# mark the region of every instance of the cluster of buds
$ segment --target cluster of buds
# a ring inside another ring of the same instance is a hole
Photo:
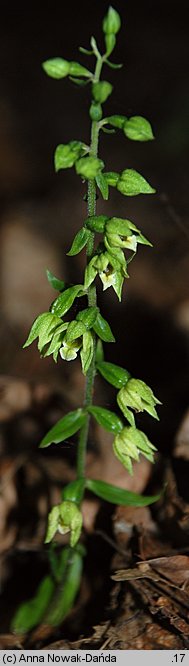
[[[118,404],[120,408],[124,415],[132,426],[134,427],[135,423],[134,415],[129,408],[133,409],[136,412],[140,412],[145,411],[157,420],[159,418],[156,411],[155,405],[162,404],[154,395],[150,387],[146,385],[146,383],[138,379],[130,378],[124,387],[118,392],[117,399]]]
[[[146,435],[141,431],[134,426],[128,426],[124,427],[120,433],[116,435],[113,445],[114,454],[127,470],[131,476],[133,473],[132,460],[139,462],[139,455],[142,454],[148,460],[153,463],[154,461],[154,452],[156,451],[156,447],[151,443]]]
[[[82,515],[80,510],[75,502],[66,500],[60,504],[53,507],[49,514],[48,519],[48,523],[47,532],[46,536],[45,543],[49,543],[53,538],[57,531],[58,532],[63,535],[70,533],[70,546],[74,547],[78,541],[80,537],[82,526]]]

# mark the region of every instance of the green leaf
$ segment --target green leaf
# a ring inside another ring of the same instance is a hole
[[[69,75],[70,69],[70,63],[67,61],[61,58],[57,57],[57,58],[50,59],[42,63],[42,66],[47,75],[55,79],[60,79],[65,77]]]
[[[76,317],[77,320],[83,322],[83,323],[87,329],[89,329],[93,327],[96,320],[97,315],[99,311],[98,307],[94,306],[93,308],[92,306],[87,308],[86,309],[79,312]]]
[[[98,82],[94,82],[92,86],[92,93],[95,100],[95,101],[101,103],[99,104],[103,104],[107,99],[110,95],[112,93],[113,87],[109,82],[105,81],[100,81]]]
[[[115,339],[110,327],[108,323],[102,316],[99,312],[98,314],[93,328],[96,334],[100,338],[105,342],[115,342]]]
[[[76,173],[87,179],[92,179],[96,177],[99,172],[104,166],[104,162],[98,158],[92,157],[86,157],[79,159],[76,163]]]
[[[57,278],[47,269],[46,272],[48,281],[53,288],[58,291],[63,291],[65,286],[65,282]]]
[[[89,368],[91,364],[93,358],[94,348],[94,342],[92,333],[90,331],[86,331],[83,336],[83,345],[80,354],[83,374],[86,375]]]
[[[99,216],[91,216],[86,219],[85,222],[86,227],[92,231],[92,232],[103,233],[105,229],[106,222],[107,222],[109,218],[105,215],[101,215]]]
[[[65,337],[65,341],[68,343],[70,343],[79,338],[86,332],[86,328],[83,322],[79,321],[71,321],[68,325],[67,331]]]
[[[104,200],[108,200],[109,194],[109,188],[108,183],[102,172],[96,176],[96,183],[101,193]]]
[[[62,499],[65,500],[69,500],[77,503],[80,504],[83,498],[84,489],[85,487],[85,481],[84,477],[79,479],[75,479],[77,480],[71,482],[65,486],[62,492]]]
[[[50,430],[45,436],[42,440],[40,444],[40,448],[48,447],[52,443],[58,443],[62,442],[67,439],[81,429],[85,422],[86,417],[86,413],[82,408],[78,408],[78,409],[68,413],[68,414],[59,420]]]
[[[141,141],[146,141],[154,139],[154,137],[152,129],[150,124],[149,121],[144,118],[140,116],[134,116],[128,119],[127,119],[124,125],[124,132],[127,137],[128,138],[132,140]]]
[[[118,34],[116,33],[120,30],[121,24],[121,19],[117,11],[111,6],[109,6],[108,11],[105,17],[104,17],[102,26],[104,34]]]
[[[74,301],[77,296],[82,295],[83,291],[83,285],[76,285],[72,287],[70,287],[67,289],[61,294],[58,297],[54,302],[51,309],[52,313],[57,315],[61,317],[70,309]]]
[[[155,193],[155,189],[151,187],[149,183],[147,182],[143,176],[136,171],[132,169],[127,169],[123,171],[117,184],[117,189],[123,194],[129,196],[135,196],[141,194],[150,194]]]
[[[71,76],[78,77],[85,77],[90,78],[92,77],[92,73],[87,69],[78,63],[76,62],[70,62],[69,64],[70,68],[69,69],[69,73]]]
[[[47,609],[53,594],[55,586],[55,584],[51,576],[46,576],[42,581],[39,586],[34,597],[20,605],[15,614],[11,623],[11,632],[18,634],[24,634],[32,630],[35,626],[39,624],[43,617],[46,610]]]
[[[121,387],[125,386],[128,380],[131,376],[129,372],[123,368],[117,365],[104,361],[102,361],[97,364],[97,369],[104,378],[105,379],[112,385],[117,388],[121,388]]]
[[[46,344],[50,342],[54,332],[59,325],[62,324],[62,320],[57,316],[51,313],[47,312],[38,316],[34,322],[31,329],[27,339],[22,348],[29,346],[38,336],[39,339],[38,344],[38,348],[41,353],[43,348]]]
[[[125,123],[127,120],[126,116],[118,115],[114,115],[109,117],[108,117],[105,119],[108,124],[113,125],[111,126],[121,129],[125,128],[124,127]]]
[[[90,231],[87,229],[83,227],[78,231],[78,232],[75,237],[72,244],[71,248],[67,254],[67,256],[74,256],[78,254],[86,245],[90,236]]]
[[[75,548],[67,547],[63,550],[63,556],[66,550],[65,565],[62,576],[64,583],[60,585],[53,596],[48,612],[45,614],[44,623],[51,626],[59,626],[72,608],[74,604],[75,599],[80,587],[82,574],[83,562],[83,557],[81,553],[81,547],[77,546]]]
[[[119,417],[113,412],[104,408],[100,407],[93,406],[88,408],[88,411],[103,428],[108,431],[114,433],[119,433],[121,432],[123,428],[123,424]]]
[[[100,480],[88,479],[86,481],[86,486],[89,490],[102,499],[111,503],[124,506],[134,506],[138,507],[143,506],[147,506],[154,503],[160,499],[161,494],[156,495],[152,496],[142,496],[136,493],[117,487],[113,485]]]

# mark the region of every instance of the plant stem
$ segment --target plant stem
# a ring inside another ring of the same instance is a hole
[[[77,477],[81,478],[85,477],[86,450],[88,438],[90,415],[87,415],[85,423],[80,432],[77,454]],[[89,407],[92,403],[94,385],[95,373],[96,338],[94,335],[94,349],[92,361],[86,376],[84,403],[83,407]],[[88,180],[88,194],[87,199],[88,217],[96,215],[96,186],[95,179]],[[90,156],[93,157],[97,157],[98,153],[99,123],[95,121],[92,121],[91,129]],[[97,302],[96,289],[94,282],[88,289],[88,306],[96,306]],[[91,232],[87,245],[86,255],[87,257],[87,261],[89,261],[93,254],[95,233]],[[101,70],[103,62],[103,58],[99,57],[97,60],[94,76],[94,81],[98,83],[100,76]]]

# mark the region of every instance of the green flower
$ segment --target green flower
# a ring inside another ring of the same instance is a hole
[[[85,278],[84,287],[87,289],[94,280],[98,274],[103,285],[103,291],[112,286],[120,301],[123,282],[125,277],[128,277],[127,270],[127,266],[126,261],[124,255],[121,250],[119,255],[119,249],[115,250],[113,247],[112,252],[106,251],[94,256],[89,263],[85,271]]]
[[[70,546],[74,547],[78,541],[81,533],[82,525],[82,515],[80,510],[75,502],[66,500],[59,505],[54,506],[50,512],[48,518],[48,525],[45,543],[49,543],[53,538],[57,531],[63,535],[70,532]]]
[[[113,444],[113,448],[115,455],[124,466],[131,475],[133,474],[132,459],[138,462],[140,453],[150,461],[150,462],[154,463],[154,452],[156,451],[156,447],[152,444],[144,433],[133,426],[127,426],[116,436]]]
[[[76,359],[79,350],[80,351],[80,355],[83,373],[86,374],[88,370],[92,360],[94,348],[94,344],[93,335],[91,331],[87,329],[86,325],[81,321],[74,320],[68,324],[67,330],[65,335],[62,341],[60,350],[60,355],[63,360],[70,361]]]
[[[136,252],[138,243],[146,244],[150,244],[148,240],[144,237],[142,235],[140,231],[130,220],[114,217],[108,220],[105,225],[105,233],[104,242],[107,249],[111,251],[111,248],[121,248],[130,250]]]
[[[127,419],[131,425],[134,425],[134,417],[132,413],[128,408],[132,408],[136,412],[145,411],[155,418],[159,420],[156,410],[155,405],[162,404],[154,395],[150,387],[146,385],[146,383],[141,380],[131,378],[123,388],[119,392],[117,396],[117,401],[120,408]]]

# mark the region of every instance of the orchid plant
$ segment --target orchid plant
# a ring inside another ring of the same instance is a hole
[[[62,621],[72,607],[80,585],[83,559],[85,551],[82,536],[82,501],[86,490],[113,504],[144,506],[156,501],[157,497],[144,497],[96,479],[89,479],[86,475],[86,455],[90,418],[94,419],[106,430],[113,434],[113,452],[129,474],[133,474],[133,461],[139,462],[141,454],[153,464],[156,448],[142,431],[137,428],[135,418],[137,413],[145,411],[157,420],[156,405],[161,403],[142,379],[132,377],[130,371],[105,360],[103,343],[116,342],[108,320],[104,319],[97,301],[96,279],[100,278],[104,290],[113,289],[121,303],[123,282],[128,278],[128,264],[135,256],[139,244],[151,246],[150,242],[130,219],[112,216],[96,213],[96,193],[100,194],[103,200],[107,201],[112,187],[117,189],[121,195],[128,197],[143,194],[153,194],[155,190],[140,173],[127,167],[120,173],[107,171],[98,151],[99,139],[102,132],[122,131],[125,140],[150,141],[154,138],[150,122],[141,116],[128,117],[121,115],[104,116],[103,105],[112,93],[113,86],[101,77],[102,67],[117,69],[122,65],[115,64],[109,59],[114,49],[121,22],[118,12],[110,6],[102,24],[106,52],[100,53],[96,40],[92,36],[90,51],[80,46],[79,51],[96,60],[93,72],[81,64],[58,57],[43,62],[43,70],[48,76],[59,81],[67,77],[77,85],[90,84],[92,97],[89,112],[91,123],[90,141],[87,145],[80,140],[73,140],[57,146],[54,157],[55,171],[74,168],[76,174],[87,185],[87,214],[71,245],[68,256],[73,257],[86,248],[86,266],[80,284],[67,285],[47,270],[47,277],[52,287],[59,292],[48,312],[40,314],[34,322],[24,347],[38,340],[38,348],[42,358],[52,355],[55,362],[73,361],[80,355],[82,373],[86,377],[84,401],[82,405],[62,417],[41,440],[40,447],[45,448],[68,440],[78,432],[76,479],[63,488],[61,503],[52,508],[49,514],[45,543],[51,544],[49,552],[51,567],[50,573],[42,581],[34,598],[20,607],[13,620],[14,631],[27,631],[40,622],[57,626]],[[117,390],[118,413],[93,404],[94,381],[97,372]],[[69,544],[62,548],[61,554],[53,540],[57,532],[64,534],[69,533]],[[72,306],[77,301],[77,314],[73,319]],[[80,298],[86,299],[85,308],[80,307]]]

